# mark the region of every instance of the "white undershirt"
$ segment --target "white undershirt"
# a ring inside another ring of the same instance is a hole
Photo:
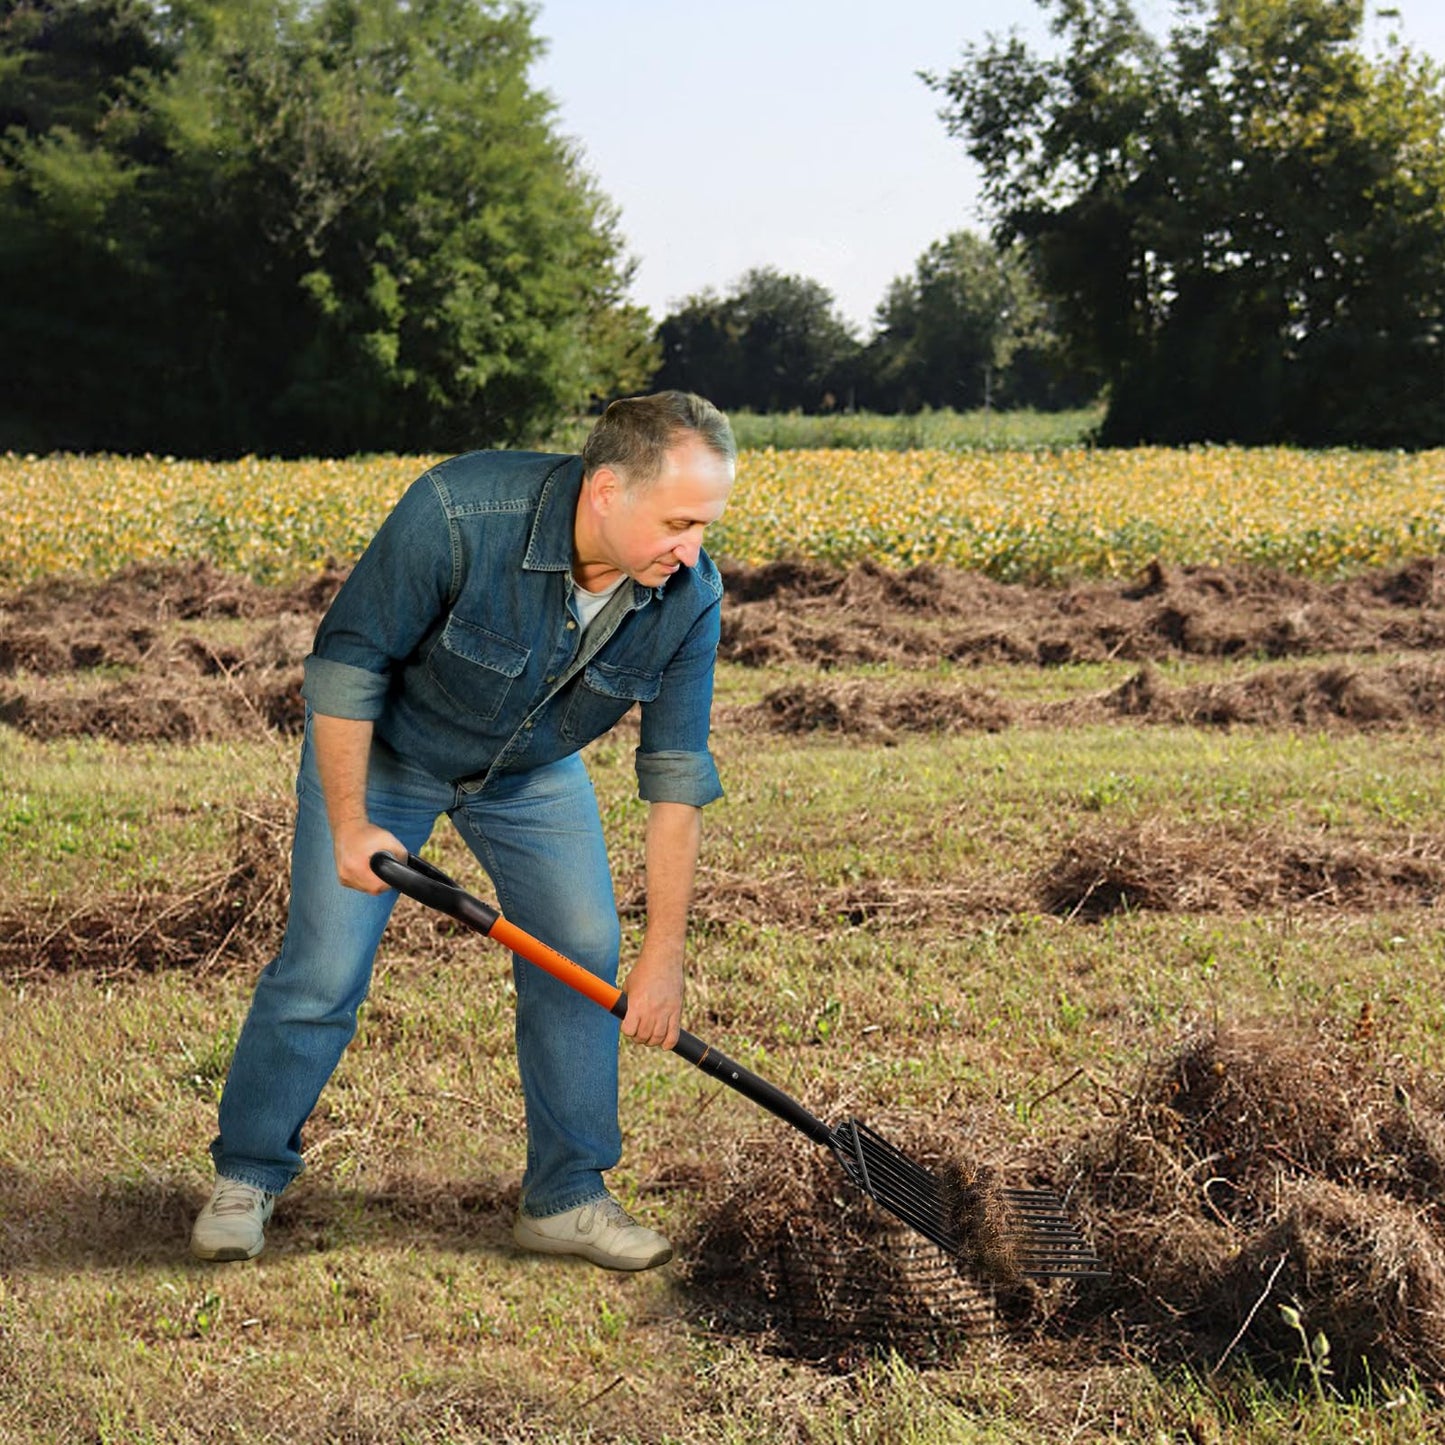
[[[601,591],[590,591],[582,587],[573,579],[572,586],[580,619],[580,625],[583,630],[592,622],[626,578],[625,572],[617,580]]]

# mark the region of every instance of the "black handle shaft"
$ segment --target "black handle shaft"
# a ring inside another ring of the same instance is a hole
[[[743,1096],[799,1130],[817,1143],[828,1145],[832,1132],[829,1126],[780,1089],[684,1029],[673,1047],[674,1052],[710,1076],[719,1080]]]

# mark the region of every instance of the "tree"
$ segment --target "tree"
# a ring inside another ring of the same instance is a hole
[[[686,299],[657,329],[662,361],[653,384],[699,391],[724,408],[771,412],[798,410],[813,413],[845,401],[861,346],[839,314],[830,292],[818,282],[762,267],[747,272],[724,297],[708,289]]]
[[[1445,105],[1440,70],[1394,42],[1377,58],[1363,53],[1360,0],[1196,0],[1163,46],[1143,31],[1126,0],[1043,0],[1062,49],[1040,60],[1015,37],[967,48],[963,67],[930,82],[948,98],[947,123],[981,166],[999,241],[1025,244],[1074,360],[1097,368],[1110,385],[1103,439],[1434,445],[1445,439]]]
[[[869,348],[870,378],[869,405],[880,410],[912,412],[922,407],[972,409],[987,406],[1049,406],[1087,401],[1093,390],[1086,382],[1054,375],[1054,342],[1047,311],[1020,247],[999,250],[975,234],[961,230],[930,246],[919,259],[912,275],[894,280],[877,311],[877,333]]]
[[[630,273],[612,208],[552,128],[552,104],[526,78],[538,49],[527,4],[501,0],[19,0],[0,25],[0,323],[20,386],[0,406],[0,445],[161,450],[205,455],[443,449],[529,439],[593,398],[638,388],[656,363],[644,314],[621,301]]]
[[[58,445],[95,445],[89,410],[92,405],[126,407],[135,385],[138,324],[145,319],[131,259],[145,218],[137,197],[162,146],[139,98],[154,76],[165,72],[172,60],[144,5],[129,0],[12,4],[0,16],[0,335],[4,336],[0,406],[0,445],[34,450]]]

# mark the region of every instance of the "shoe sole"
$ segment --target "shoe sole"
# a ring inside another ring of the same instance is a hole
[[[264,1239],[250,1250],[242,1246],[223,1246],[212,1250],[208,1250],[198,1247],[193,1243],[190,1250],[194,1258],[207,1262],[239,1262],[254,1258],[260,1254],[264,1248]]]
[[[514,1230],[514,1242],[523,1250],[557,1257],[568,1256],[580,1258],[600,1267],[618,1272],[638,1272],[668,1263],[674,1255],[671,1245],[663,1247],[650,1256],[634,1259],[618,1257],[576,1242],[557,1241],[544,1236],[533,1235]]]

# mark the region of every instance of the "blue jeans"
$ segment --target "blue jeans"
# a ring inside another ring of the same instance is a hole
[[[371,981],[374,954],[398,894],[367,895],[340,885],[308,727],[297,780],[298,816],[293,847],[290,911],[281,951],[259,977],[218,1109],[220,1132],[210,1148],[218,1173],[278,1194],[302,1171],[301,1130],[351,1038]],[[497,905],[510,921],[615,984],[621,933],[594,790],[578,754],[529,772],[495,777],[471,793],[424,772],[379,743],[373,746],[368,783],[368,816],[419,853],[440,814],[446,813],[490,877]],[[602,1172],[616,1165],[622,1149],[617,1114],[618,1022],[610,1014],[515,955],[517,1057],[525,1104],[528,1143],[521,1202],[529,1215],[546,1216],[604,1196]]]

